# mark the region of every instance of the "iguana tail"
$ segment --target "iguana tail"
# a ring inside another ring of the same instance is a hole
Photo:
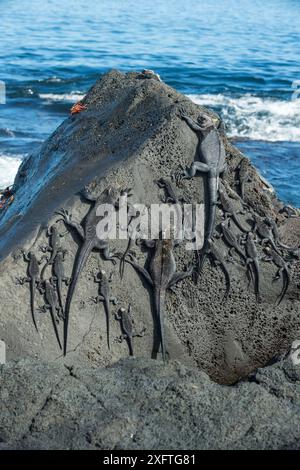
[[[163,292],[159,289],[155,289],[155,299],[156,319],[158,328],[158,332],[160,341],[161,349],[163,360],[165,363],[166,359],[166,353],[164,337],[164,319],[165,297],[165,293]]]
[[[62,313],[63,315],[63,310],[62,293],[62,284],[61,280],[57,279],[57,291],[59,303],[60,308],[61,308]]]
[[[104,298],[104,308],[106,317],[107,333],[107,342],[108,348],[110,351],[110,318],[109,311],[110,313],[109,304],[109,299]]]
[[[205,229],[205,240],[211,239],[213,235],[215,229],[216,211],[218,199],[219,178],[218,176],[208,177],[207,196],[208,194],[208,218]]]
[[[58,342],[60,350],[62,347],[58,331],[55,315],[54,309],[50,305],[50,312],[53,326],[56,338]]]
[[[256,258],[253,262],[254,263],[255,271],[255,283],[254,290],[256,297],[257,302],[260,302],[260,270],[258,262]]]
[[[290,281],[290,276],[288,272],[288,270],[284,270],[282,274],[283,280],[283,286],[282,291],[280,295],[279,299],[277,303],[278,306],[282,301],[288,289]]]
[[[134,355],[133,350],[132,341],[133,340],[129,338],[128,341],[129,355],[132,356]]]
[[[207,219],[205,223],[205,227],[204,244],[201,250],[198,254],[197,268],[193,276],[194,281],[197,282],[199,277],[202,272],[207,255],[208,251],[208,241],[212,238],[215,228],[216,212],[218,192],[218,185],[219,177],[216,176],[208,178],[207,186],[208,212]]]
[[[193,279],[196,284],[198,281],[198,279],[202,272],[207,256],[209,250],[207,242],[205,241],[203,246],[200,252],[197,252],[197,264],[196,268],[193,273]]]
[[[246,180],[245,179],[241,179],[240,184],[241,197],[244,201],[245,193],[245,184]]]
[[[36,330],[38,333],[38,329],[35,317],[35,282],[36,281],[32,280],[30,282],[30,294],[31,300],[30,298],[31,306],[31,311],[32,319]]]
[[[123,279],[124,272],[125,266],[126,257],[131,248],[132,243],[132,239],[130,237],[129,239],[126,250],[125,251],[120,259],[120,263],[119,268],[120,278]]]
[[[221,264],[221,265],[223,272],[225,276],[226,282],[226,289],[223,298],[224,301],[226,301],[228,297],[231,287],[231,283],[229,271],[227,269],[226,265],[222,263]]]
[[[84,243],[79,252],[73,269],[73,274],[71,283],[69,287],[66,301],[65,310],[64,333],[64,355],[66,355],[67,349],[68,330],[69,318],[71,304],[75,289],[79,276],[85,265],[89,255],[93,248],[94,244],[94,239]]]

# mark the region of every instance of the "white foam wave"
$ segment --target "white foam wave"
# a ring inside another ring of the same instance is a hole
[[[11,137],[15,137],[15,136],[14,132],[10,129],[8,128],[0,128],[0,135]]]
[[[205,94],[201,95],[188,95],[192,101],[203,106],[211,107],[217,111],[225,121],[229,135],[233,137],[247,138],[255,140],[276,141],[300,141],[300,99],[293,101],[287,101],[276,99],[259,97],[248,94],[238,97],[227,96],[222,94]]]
[[[46,81],[50,83],[58,83],[62,82],[62,79],[58,77],[54,76],[49,78]],[[42,81],[44,80],[39,80]]]
[[[21,162],[24,157],[23,155],[14,155],[16,156],[6,155],[0,153],[0,188],[3,188],[12,184]]]
[[[39,98],[49,102],[61,102],[65,101],[70,102],[76,102],[83,99],[85,95],[79,92],[71,92],[73,93],[65,94],[54,94],[50,93],[44,94],[39,94]]]

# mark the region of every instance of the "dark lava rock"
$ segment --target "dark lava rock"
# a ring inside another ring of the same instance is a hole
[[[233,386],[220,385],[212,382],[206,374],[173,361],[166,367],[158,361],[140,358],[123,360],[107,368],[85,368],[79,366],[65,367],[61,364],[25,360],[0,366],[0,449],[146,449],[150,450],[217,449],[299,449],[300,435],[300,367],[292,365],[289,359],[259,370],[252,378]]]
[[[82,380],[67,374],[61,363],[89,367],[86,377],[93,374],[91,367],[109,366],[128,355],[126,342],[119,343],[120,326],[111,314],[112,349],[108,350],[106,340],[106,324],[103,305],[89,302],[90,298],[96,296],[98,287],[93,281],[93,274],[100,266],[114,275],[111,285],[113,295],[118,299],[118,306],[126,308],[130,302],[133,308],[136,330],[146,328],[145,337],[134,339],[134,349],[139,361],[122,363],[101,372],[110,382],[109,395],[114,388],[115,397],[125,382],[121,372],[124,364],[124,378],[139,381],[135,366],[152,356],[154,323],[151,291],[131,267],[126,264],[124,279],[120,281],[117,266],[92,253],[79,281],[72,304],[69,333],[68,354],[63,358],[54,335],[50,315],[36,311],[39,334],[34,328],[31,317],[29,287],[16,285],[16,278],[25,276],[27,267],[18,249],[31,250],[41,257],[40,246],[47,244],[46,226],[59,218],[53,213],[63,206],[72,213],[74,220],[82,221],[90,206],[77,194],[86,184],[92,192],[98,193],[110,184],[123,188],[133,188],[132,201],[148,205],[161,202],[162,191],[155,182],[161,176],[168,177],[181,165],[190,165],[195,157],[197,138],[178,116],[179,107],[194,118],[208,112],[163,83],[151,78],[141,79],[140,74],[112,71],[99,80],[83,100],[87,110],[67,118],[37,152],[24,160],[15,181],[15,201],[0,218],[0,311],[0,338],[6,342],[8,361],[26,358],[57,362],[57,366],[49,365],[49,372],[58,374],[54,388],[45,381],[40,397],[36,390],[27,391],[34,394],[36,406],[15,425],[20,439],[20,429],[30,444],[45,425],[49,432],[49,441],[58,446],[56,428],[68,403],[69,435],[62,423],[66,440],[75,427],[70,416],[79,421],[78,411],[87,398],[85,406],[93,408],[97,395],[93,397]],[[299,337],[299,260],[293,261],[289,291],[280,306],[275,305],[282,287],[281,280],[273,282],[276,266],[263,260],[263,246],[258,243],[261,271],[261,303],[257,303],[252,286],[248,286],[245,268],[237,257],[228,267],[232,280],[232,287],[228,299],[224,302],[225,280],[221,270],[207,261],[197,286],[188,278],[166,297],[166,340],[170,358],[205,372],[216,382],[230,384],[247,375],[290,346],[291,342]],[[87,446],[132,445],[141,446],[147,437],[147,425],[139,433],[139,410],[134,411],[129,404],[124,410],[122,427],[119,418],[98,430],[96,414],[91,429],[67,445],[65,440],[63,446]],[[283,239],[289,232],[290,223],[279,210],[282,206],[273,191],[246,158],[250,179],[245,185],[245,200],[249,208],[238,217],[244,226],[251,228],[254,213],[277,219]],[[175,397],[182,395],[186,413],[195,413],[184,402],[191,394],[198,403],[197,415],[209,423],[223,422],[238,419],[239,387],[225,392],[232,397],[232,409],[225,400],[214,419],[207,418],[207,407],[213,407],[212,403],[205,404],[201,413],[201,393],[209,400],[215,400],[206,389],[220,390],[202,373],[193,372],[200,380],[198,396],[182,381],[175,380]],[[173,366],[147,365],[147,374],[158,374],[160,405],[155,404],[154,385],[148,387],[145,377],[145,393],[154,394],[150,401],[155,410],[155,421],[150,436],[155,447],[162,422],[169,419],[165,413],[175,412],[179,402],[161,392],[171,386]],[[227,188],[238,192],[238,166],[245,157],[221,133],[226,149],[228,169],[224,178]],[[250,430],[254,423],[247,416],[236,432],[218,442],[221,433],[216,429],[210,432],[211,446],[226,447],[242,438],[255,447]],[[192,202],[203,201],[203,179],[200,175],[184,183],[178,190]],[[265,412],[263,405],[270,397],[264,388],[257,388],[257,384],[248,384],[249,394],[239,406],[250,407],[253,401]],[[61,244],[68,252],[66,259],[66,274],[70,277],[79,240],[70,232],[61,239]],[[175,251],[178,269],[182,270],[194,260],[193,254],[178,246]],[[110,404],[99,404],[99,422],[103,422]],[[111,242],[111,249],[124,250],[127,244],[127,240]],[[177,427],[173,428],[169,442],[165,436],[166,447],[175,446]],[[221,238],[215,241],[225,257],[229,248]],[[32,373],[46,374],[45,366],[36,364]],[[135,391],[126,386],[130,402],[134,404]],[[144,252],[137,250],[140,265],[147,258]],[[238,212],[242,209],[241,200],[231,200]],[[201,441],[199,432],[195,438],[191,437],[190,447]],[[277,408],[278,400],[273,395],[269,410]],[[43,305],[43,299],[37,291],[36,307]],[[47,410],[48,418],[43,425],[43,402]],[[217,210],[217,224],[222,220],[222,210]],[[299,245],[299,229],[293,242]],[[239,229],[232,223],[235,234],[241,235]],[[82,419],[87,421],[91,418],[86,411]],[[198,446],[208,447],[208,439]],[[61,232],[65,231],[63,224],[57,224]],[[275,411],[285,415],[284,407]],[[77,392],[72,392],[72,384],[76,384]],[[112,314],[119,308],[112,306]],[[68,289],[64,286],[64,299]]]

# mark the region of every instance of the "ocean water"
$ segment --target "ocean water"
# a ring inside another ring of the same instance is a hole
[[[197,103],[209,106],[221,114],[226,124],[228,133],[275,187],[281,199],[300,207],[300,102],[300,41],[300,0],[269,0],[265,2],[257,0],[156,0],[138,2],[131,0],[102,0],[98,2],[79,0],[22,0],[0,0],[0,80],[6,83],[6,104],[0,104],[0,187],[12,182],[22,159],[36,149],[67,115],[71,104],[80,99],[99,76],[111,68],[117,68],[123,71],[153,69],[170,85],[189,96]]]

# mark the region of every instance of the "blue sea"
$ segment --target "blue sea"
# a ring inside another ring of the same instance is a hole
[[[36,149],[68,114],[70,106],[82,97],[100,75],[112,68],[126,71],[150,68],[159,73],[164,81],[200,104],[209,106],[221,114],[227,126],[228,133],[274,186],[282,200],[300,207],[300,92],[300,23],[300,0],[184,0],[139,0],[102,0],[97,2],[86,0],[22,0],[0,0],[0,80],[6,84],[6,104],[0,104],[0,188],[12,182],[22,159]]]

